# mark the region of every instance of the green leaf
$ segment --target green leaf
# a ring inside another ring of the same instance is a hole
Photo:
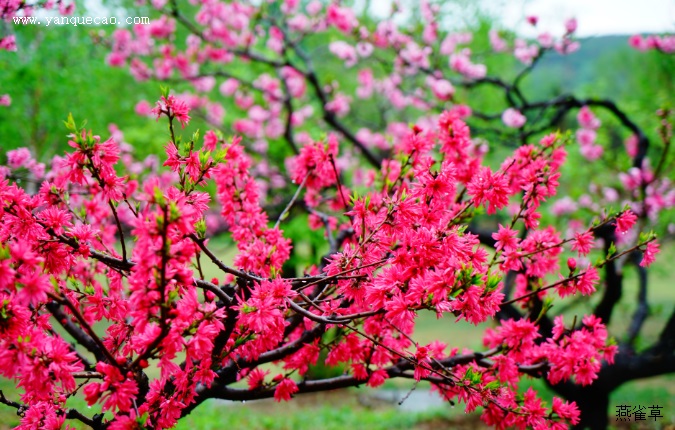
[[[197,235],[200,239],[205,237],[206,229],[206,224],[204,218],[201,219],[195,223],[195,231]]]
[[[469,367],[463,379],[469,380],[472,385],[476,385],[481,383],[482,379],[482,377],[480,373],[476,372],[471,368]]]
[[[499,381],[495,380],[485,385],[485,389],[486,388],[491,391],[500,389],[501,387]]]
[[[64,124],[68,130],[72,131],[73,133],[77,133],[77,129],[75,123],[72,113],[69,113],[68,117],[66,121],[64,121]]]
[[[161,95],[166,98],[168,98],[170,90],[169,87],[162,85],[160,85],[160,87]]]
[[[496,290],[502,278],[500,276],[496,275],[489,275],[488,278],[486,285],[486,289],[489,291],[493,291]]]

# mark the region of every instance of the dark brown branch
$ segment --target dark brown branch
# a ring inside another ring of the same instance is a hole
[[[59,297],[53,294],[48,294],[50,298],[56,302],[64,305],[68,308],[78,321],[81,327],[88,335],[92,339],[101,355],[102,355],[104,360],[117,367],[120,367],[111,353],[105,346],[102,341],[85,319],[76,306],[65,296]]]
[[[293,116],[294,110],[292,101],[292,97],[290,95],[288,85],[285,79],[280,78],[284,92],[284,96],[283,103],[287,114],[285,123],[284,132],[284,138],[288,143],[292,150],[295,155],[299,154],[299,150],[296,142],[294,137],[293,128]]]
[[[645,321],[649,314],[649,307],[647,299],[648,275],[646,268],[639,266],[640,258],[640,253],[635,252],[631,256],[631,260],[634,264],[638,273],[638,284],[637,307],[632,317],[630,326],[629,326],[626,340],[628,344],[633,345]]]
[[[66,419],[75,419],[96,430],[104,428],[101,423],[102,419],[96,420],[89,418],[81,413],[77,409],[71,408],[66,411]],[[0,392],[0,404],[4,404],[13,408],[17,409],[17,414],[22,415],[29,407],[20,403],[7,399],[1,389]],[[102,415],[99,417],[102,418]]]
[[[25,406],[17,402],[13,401],[10,400],[6,398],[2,390],[0,390],[0,403],[4,404],[11,407],[15,408],[18,410],[22,408],[25,408]]]
[[[61,305],[56,302],[49,302],[46,306],[49,311],[60,325],[65,329],[68,334],[74,338],[76,342],[92,353],[97,361],[105,361],[105,356],[95,341],[77,325],[72,322],[67,314],[62,310]]]
[[[227,294],[218,286],[210,282],[202,280],[195,280],[196,286],[205,290],[211,292],[215,295],[226,305],[232,304],[233,298]]]
[[[261,281],[264,279],[259,277],[233,268],[226,265],[216,257],[214,253],[206,247],[204,239],[199,238],[194,234],[189,235],[189,236],[211,260],[219,269],[226,273],[231,274],[239,278],[245,279],[251,281]]]
[[[365,384],[368,380],[360,380],[351,375],[344,375],[320,380],[306,380],[298,383],[299,394],[359,386]],[[482,353],[464,354],[451,357],[427,364],[432,368],[436,369],[443,368],[447,369],[463,364],[474,362],[483,367],[491,367],[494,363],[486,357],[500,351],[496,349]],[[266,389],[256,390],[237,389],[226,387],[219,387],[213,396],[217,398],[237,401],[252,400],[274,397],[275,387]],[[406,371],[414,369],[413,363],[402,361],[397,364],[390,366],[385,369],[389,377],[406,377]],[[547,363],[543,362],[535,365],[518,367],[520,371],[531,375],[538,376],[547,369]],[[443,383],[447,385],[455,385],[451,379],[442,379]],[[441,383],[437,376],[432,376],[434,383]]]
[[[76,409],[70,407],[66,414],[66,419],[74,419],[79,421],[87,425],[96,430],[106,428],[102,423],[102,419],[103,415],[99,415],[97,420],[96,417],[93,419],[89,418],[84,415]]]
[[[622,294],[623,280],[623,276],[620,272],[614,260],[610,260],[605,266],[605,289],[601,300],[596,307],[594,311],[594,315],[601,319],[605,325],[609,325],[614,308],[621,298]],[[604,254],[607,255],[611,245],[616,239],[614,226],[608,225],[603,228],[596,230],[596,236],[603,239],[604,245]]]

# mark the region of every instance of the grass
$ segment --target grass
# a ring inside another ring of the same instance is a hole
[[[392,407],[384,406],[368,408],[361,405],[352,390],[323,393],[309,396],[302,396],[286,404],[277,404],[270,400],[252,402],[239,406],[219,404],[212,400],[201,406],[194,413],[187,417],[177,426],[177,430],[235,428],[281,430],[323,429],[328,430],[337,429],[409,429],[420,423],[439,418],[445,418],[449,415],[443,410],[421,413],[404,413]]]

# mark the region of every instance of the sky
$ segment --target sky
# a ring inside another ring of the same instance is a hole
[[[653,33],[675,32],[675,0],[547,0],[511,1],[506,0],[504,4],[503,18],[505,27],[531,35],[529,27],[521,18],[525,15],[537,15],[541,20],[537,27],[548,28],[561,27],[561,22],[570,17],[576,17],[578,21],[577,37],[617,34]]]
[[[556,36],[564,32],[563,23],[567,18],[574,17],[578,20],[577,36],[581,37],[618,34],[623,35],[641,33],[675,33],[675,0],[479,0],[454,0],[464,5],[456,7],[446,2],[445,7],[449,6],[452,11],[451,16],[465,14],[466,10],[479,4],[494,17],[501,20],[501,24],[504,28],[516,31],[524,36],[536,36],[540,31],[547,30]],[[370,0],[370,9],[376,16],[385,17],[391,9],[392,0]],[[528,15],[537,15],[541,20],[535,30],[523,18]],[[419,0],[400,0],[406,7]],[[357,4],[366,0],[356,0]]]

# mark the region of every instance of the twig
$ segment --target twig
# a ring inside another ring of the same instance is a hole
[[[292,198],[283,210],[279,216],[274,226],[274,230],[278,228],[282,220],[290,210],[295,203],[300,194],[300,193],[309,177],[312,171],[309,171],[302,180]]]

